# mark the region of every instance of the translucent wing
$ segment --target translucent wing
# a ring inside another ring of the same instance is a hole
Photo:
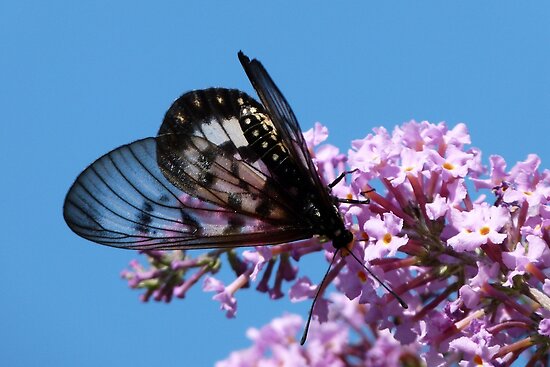
[[[287,144],[291,154],[297,162],[303,162],[298,168],[301,170],[300,174],[304,177],[308,177],[311,184],[311,190],[315,190],[319,201],[325,206],[332,207],[332,201],[329,194],[319,176],[310,155],[298,122],[290,106],[261,63],[255,59],[251,60],[241,52],[238,52],[239,59],[248,77],[268,112],[275,126],[284,141],[290,143]]]
[[[314,233],[312,226],[302,214],[303,210],[295,193],[286,190],[248,146],[239,124],[238,115],[242,106],[262,106],[242,92],[225,89],[210,89],[188,93],[178,99],[168,111],[158,137],[141,140],[114,150],[90,165],[76,180],[66,197],[64,208],[64,218],[74,232],[92,241],[112,246],[135,249],[161,249],[231,247],[292,241],[311,237]]]
[[[218,183],[202,189],[201,198],[191,196],[174,186],[162,173],[157,162],[157,138],[147,138],[116,149],[97,160],[80,175],[67,194],[64,207],[64,217],[71,229],[79,235],[92,241],[111,246],[135,249],[157,249],[230,247],[282,242],[311,237],[305,223],[300,224],[300,219],[277,195],[282,194],[271,188],[267,189],[265,177],[257,176],[242,162],[234,162],[242,176],[238,177],[222,168],[224,158],[216,159],[212,164],[219,167],[210,171]],[[257,210],[263,206],[264,210]]]

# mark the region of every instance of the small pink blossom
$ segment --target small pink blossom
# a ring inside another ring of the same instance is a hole
[[[313,148],[317,146],[323,142],[328,138],[328,127],[324,126],[317,121],[312,128],[303,133],[304,138],[308,146]]]
[[[473,158],[473,154],[467,153],[452,145],[450,145],[445,153],[445,157],[440,155],[434,151],[430,151],[427,155],[427,160],[430,165],[430,169],[441,174],[444,181],[449,181],[453,178],[461,178],[466,176],[470,167],[470,163]]]
[[[383,218],[374,217],[365,222],[363,229],[375,243],[371,246],[367,247],[365,255],[368,260],[386,256],[394,256],[400,247],[406,244],[408,240],[407,235],[400,235],[403,224],[403,220],[399,218],[391,213],[384,213]]]
[[[507,235],[499,232],[502,228],[509,220],[509,214],[505,207],[490,207],[487,205],[482,205],[468,212],[455,210],[451,210],[451,221],[453,225],[460,233],[448,239],[447,243],[457,251],[471,251],[490,241],[495,244],[502,243]]]
[[[433,202],[427,204],[426,207],[427,214],[429,219],[435,220],[445,215],[449,209],[449,205],[447,204],[447,200],[438,194],[434,197]]]
[[[541,320],[539,324],[538,332],[542,335],[549,337],[550,337],[550,319],[546,318],[542,320]]]
[[[272,259],[273,255],[270,247],[266,246],[258,246],[253,250],[247,250],[243,252],[243,258],[245,261],[253,264],[253,270],[250,276],[251,280],[256,280],[257,275],[263,268],[268,261]]]

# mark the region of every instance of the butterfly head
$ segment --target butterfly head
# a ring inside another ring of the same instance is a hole
[[[353,235],[349,230],[345,229],[337,229],[333,234],[332,238],[332,242],[335,249],[339,249],[347,247],[349,243],[353,241]]]

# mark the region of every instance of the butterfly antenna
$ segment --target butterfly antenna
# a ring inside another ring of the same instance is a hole
[[[311,320],[313,311],[315,304],[325,285],[327,276],[328,276],[329,272],[333,265],[338,253],[341,250],[338,248],[335,252],[327,270],[322,279],[321,283],[320,283],[310,308],[306,324],[300,342],[301,345],[304,345],[306,341]]]
[[[348,252],[371,276],[381,284],[383,288],[391,294],[400,304],[404,309],[407,309],[408,307],[407,303],[388,286],[377,277],[370,269],[366,267],[362,261],[350,250]]]

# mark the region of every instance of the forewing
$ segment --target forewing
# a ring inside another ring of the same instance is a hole
[[[229,247],[285,242],[311,237],[311,233],[280,199],[285,196],[272,187],[267,190],[267,177],[259,174],[245,162],[236,160],[220,151],[219,156],[213,159],[209,172],[217,183],[194,186],[196,191],[185,192],[171,183],[158,164],[167,158],[159,154],[162,137],[144,139],[116,149],[97,160],[79,176],[67,194],[64,206],[64,217],[71,229],[79,235],[92,241],[111,246],[134,249],[179,249]],[[179,176],[172,170],[172,179],[183,182],[191,177],[191,172],[185,172],[201,153],[201,147],[214,145],[207,140],[195,137],[197,147],[184,149],[179,161],[188,163],[182,167]],[[236,170],[225,170],[225,164],[233,165]],[[190,137],[179,135],[179,139],[185,140]],[[257,209],[265,205],[264,211]]]
[[[303,177],[307,177],[319,200],[326,206],[332,206],[332,201],[319,176],[310,155],[298,122],[290,106],[261,63],[255,59],[251,60],[241,52],[238,53],[239,59],[248,77],[259,96],[261,100],[283,140],[287,143],[290,153],[296,162],[302,162],[298,166],[300,173]]]

